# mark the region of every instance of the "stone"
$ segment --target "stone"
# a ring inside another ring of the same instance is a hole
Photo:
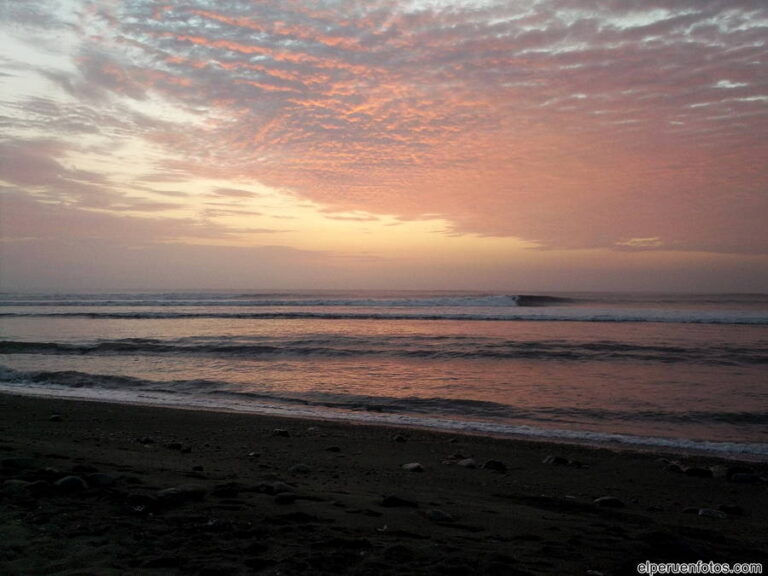
[[[400,434],[395,434],[392,438],[393,441],[397,443],[404,443],[407,441],[406,437]]]
[[[502,473],[507,471],[507,466],[502,461],[496,460],[491,459],[486,461],[482,466],[483,469],[490,470],[498,472],[502,472]]]
[[[457,462],[458,466],[464,467],[465,468],[472,469],[477,468],[477,464],[475,460],[472,458],[466,458]]]
[[[623,508],[625,505],[623,501],[618,498],[611,496],[605,496],[597,498],[592,502],[595,504],[602,507],[613,508]]]
[[[61,422],[64,420],[63,419],[62,415],[58,414],[53,414],[49,417],[49,421],[54,422]]]
[[[702,508],[698,510],[698,515],[700,516],[718,519],[724,519],[728,517],[726,513],[722,511],[708,508]]]
[[[59,489],[66,492],[79,492],[88,489],[88,485],[80,476],[66,476],[61,478],[54,483],[54,486]]]
[[[330,446],[326,448],[326,451],[330,452],[337,453],[341,452],[341,448],[338,446]]]
[[[310,467],[304,464],[299,463],[293,466],[289,469],[289,473],[305,475],[312,473]]]
[[[277,428],[272,430],[272,436],[280,437],[284,437],[286,438],[290,437],[290,432],[286,429]]]
[[[167,443],[166,447],[171,450],[180,451],[184,448],[183,447],[182,443],[178,442],[172,442],[168,444]]]
[[[411,472],[424,472],[424,468],[421,463],[415,462],[411,462],[413,463],[408,463],[401,466],[402,469]]]
[[[196,500],[200,500],[204,498],[207,492],[204,488],[192,485],[184,485],[160,490],[157,494],[158,500],[169,503],[178,504],[189,501]]]
[[[141,444],[146,445],[154,444],[156,442],[155,441],[152,437],[146,436],[143,437],[139,438],[138,437],[137,442]]]
[[[568,465],[569,461],[568,459],[560,456],[548,455],[543,459],[542,463],[550,465]]]

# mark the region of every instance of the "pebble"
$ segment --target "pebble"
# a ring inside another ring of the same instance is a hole
[[[708,508],[702,508],[698,510],[698,515],[700,516],[719,519],[724,519],[728,517],[726,513],[722,511]]]
[[[549,455],[542,460],[542,463],[550,465],[558,465],[569,466],[579,468],[585,467],[585,464],[577,460],[569,459],[561,456]]]
[[[408,463],[401,466],[402,469],[407,471],[414,472],[424,472],[424,468],[421,463],[415,462],[411,462],[413,463]]]
[[[471,469],[477,468],[477,464],[475,460],[472,458],[466,458],[457,462],[458,466]]]
[[[405,436],[398,434],[397,434],[392,437],[392,441],[399,443],[405,443],[407,440]]]
[[[86,490],[88,487],[87,483],[79,476],[65,476],[54,483],[55,486],[60,489],[69,492],[74,492]]]
[[[294,474],[301,474],[305,475],[311,473],[311,468],[305,464],[300,463],[293,466],[288,470]]]
[[[202,487],[191,485],[184,485],[182,486],[172,487],[158,491],[157,495],[159,500],[174,503],[180,503],[193,500],[201,500],[206,494],[206,490]]]
[[[58,414],[53,414],[49,417],[49,421],[54,422],[61,422],[64,420],[63,419],[62,415]]]
[[[568,459],[560,456],[548,455],[543,459],[542,463],[550,465],[566,465],[570,462]]]
[[[290,432],[286,429],[277,428],[277,429],[272,430],[272,436],[280,437],[284,437],[286,438],[290,437]]]
[[[394,495],[387,495],[382,498],[380,504],[381,506],[390,508],[401,507],[408,507],[415,508],[419,506],[416,502],[404,499]]]
[[[139,443],[145,445],[154,444],[155,442],[153,438],[148,436],[147,436],[137,439],[138,444]]]
[[[605,496],[597,498],[592,502],[595,504],[602,507],[615,508],[623,508],[625,505],[623,501],[618,498],[611,496]]]

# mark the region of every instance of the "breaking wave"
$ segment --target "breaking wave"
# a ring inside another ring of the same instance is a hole
[[[737,412],[612,410],[576,408],[522,408],[493,402],[450,398],[440,398],[363,396],[350,394],[312,393],[292,396],[230,389],[226,383],[207,380],[184,380],[158,381],[124,376],[93,374],[77,371],[22,371],[0,366],[0,389],[28,394],[59,394],[82,398],[241,411],[348,420],[384,424],[421,426],[444,430],[581,442],[617,444],[671,450],[696,450],[728,456],[747,455],[763,458],[768,457],[768,444],[739,442],[716,442],[683,438],[640,436],[575,429],[569,427],[575,422],[620,422],[625,421],[675,423],[684,422],[696,423],[764,426],[768,424],[768,412]],[[565,424],[569,429],[557,428]]]
[[[137,338],[80,343],[13,341],[0,341],[0,354],[59,355],[165,355],[263,359],[283,357],[297,358],[308,357],[342,358],[359,357],[392,357],[442,360],[457,359],[516,359],[572,361],[634,361],[670,363],[692,363],[721,365],[768,364],[768,347],[749,348],[724,344],[696,347],[634,344],[605,341],[584,342],[546,341],[485,340],[481,338],[461,337],[434,340],[416,337],[374,338],[325,337],[290,339],[267,339],[255,342],[234,340],[223,336],[216,338],[185,338],[178,340],[164,340]]]
[[[523,294],[515,295],[462,295],[419,297],[358,297],[350,298],[338,297],[322,298],[303,296],[254,295],[234,297],[202,295],[195,297],[183,294],[171,294],[162,296],[126,295],[116,295],[112,297],[101,297],[97,295],[50,297],[40,299],[22,298],[6,298],[0,301],[0,306],[58,306],[141,307],[167,307],[171,306],[218,307],[318,307],[413,308],[436,307],[533,307],[563,305],[576,302],[574,298],[556,296]]]
[[[490,312],[478,313],[456,312],[403,312],[393,311],[377,313],[364,311],[360,312],[315,311],[299,312],[288,311],[231,313],[223,312],[150,311],[132,312],[105,311],[101,312],[0,312],[0,318],[30,317],[140,320],[165,319],[235,319],[258,320],[397,320],[512,321],[573,322],[630,323],[654,322],[659,323],[762,325],[768,325],[768,312],[763,314],[728,312],[633,310],[621,310],[613,311],[580,309],[563,312],[532,313]]]

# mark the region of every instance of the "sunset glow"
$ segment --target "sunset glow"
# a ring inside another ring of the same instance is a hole
[[[765,291],[768,286],[768,7],[758,0],[667,2],[516,2],[487,0],[261,1],[41,0],[0,3],[0,110],[3,126],[0,147],[1,288],[7,290],[272,287],[447,288],[550,290],[642,290]]]

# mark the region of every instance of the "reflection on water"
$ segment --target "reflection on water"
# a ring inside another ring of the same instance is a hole
[[[768,443],[768,328],[761,318],[766,315],[761,299],[739,300],[726,309],[711,300],[701,303],[659,298],[626,303],[617,298],[598,307],[591,301],[531,308],[531,314],[570,315],[569,321],[490,321],[450,319],[456,314],[509,314],[525,308],[479,306],[477,297],[464,307],[382,303],[366,308],[349,304],[320,307],[305,299],[299,306],[259,307],[266,314],[287,309],[323,310],[326,317],[229,317],[232,308],[251,310],[240,301],[237,305],[204,300],[180,308],[174,299],[153,305],[149,294],[144,299],[118,305],[76,301],[60,307],[53,300],[40,307],[26,301],[0,306],[3,333],[0,337],[0,381],[11,387],[35,386],[49,391],[80,389],[95,393],[161,393],[202,405],[236,401],[241,409],[272,403],[290,410],[343,413],[355,418],[370,418],[375,414],[418,415],[436,422],[469,422],[550,429],[731,442]],[[645,322],[615,321],[642,309],[647,317]],[[402,318],[402,312],[419,308],[420,319]],[[371,316],[363,319],[345,318],[349,310]],[[667,321],[683,313],[697,322]],[[113,313],[127,310],[134,318],[113,318]],[[177,314],[169,318],[151,317],[159,311]],[[194,317],[183,316],[189,309],[201,313]],[[663,322],[647,321],[656,315],[667,319]],[[590,321],[579,321],[579,314],[589,314]]]

